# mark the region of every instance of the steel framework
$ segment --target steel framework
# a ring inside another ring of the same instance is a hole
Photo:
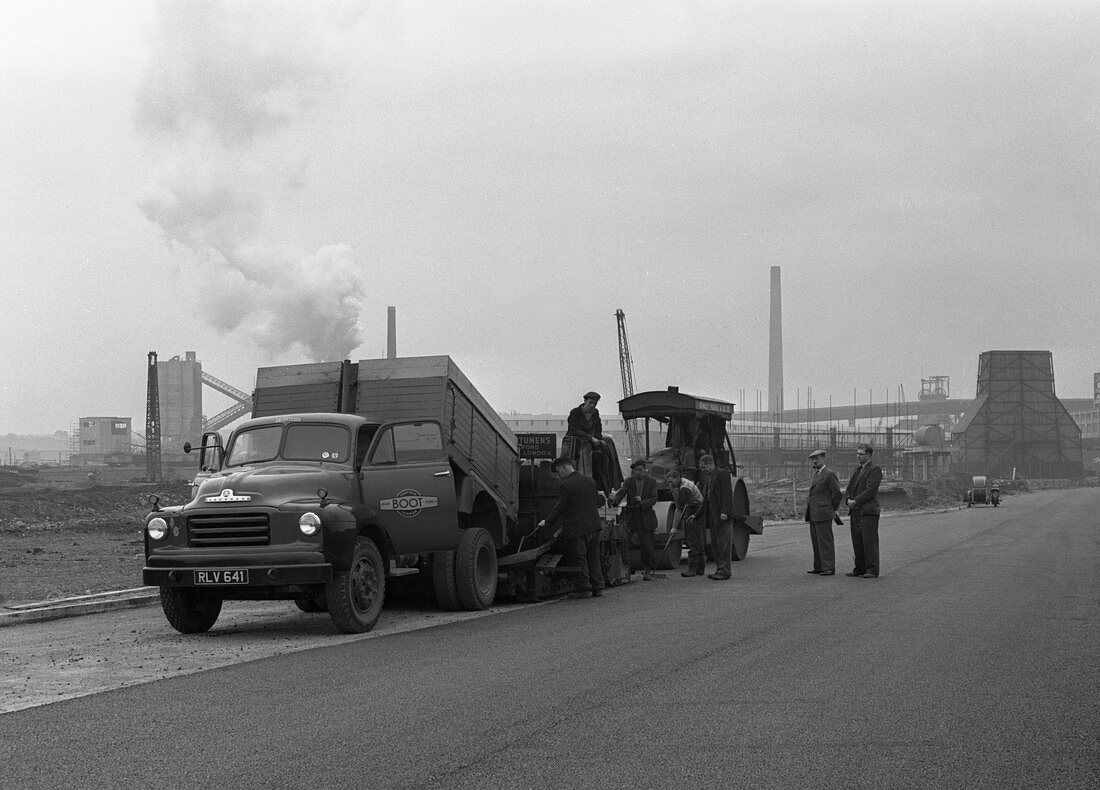
[[[1081,431],[1055,393],[1052,354],[1048,351],[987,351],[980,355],[976,398],[963,419],[952,431],[958,453],[956,468],[972,475],[987,475],[995,477],[1078,478],[1083,475],[1083,456]]]
[[[626,332],[624,310],[618,309],[615,314],[617,320],[619,359],[622,383],[623,400],[634,395],[635,388],[633,364]],[[637,431],[633,420],[625,420],[624,426],[632,459],[643,457],[645,453],[642,440]]]

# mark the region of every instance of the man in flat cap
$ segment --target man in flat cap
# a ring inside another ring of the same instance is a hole
[[[616,452],[612,440],[603,433],[600,415],[597,406],[601,395],[593,391],[589,391],[584,395],[582,404],[572,409],[568,416],[566,437],[574,437],[574,441],[591,448],[592,468],[592,475],[607,497],[610,498],[612,488],[621,481],[613,478],[610,459],[615,457]],[[619,469],[617,461],[614,468]],[[617,475],[621,478],[621,469]]]
[[[562,539],[565,548],[563,561],[565,567],[575,568],[576,586],[571,598],[601,597],[604,581],[599,544],[601,525],[599,510],[599,493],[594,481],[576,471],[572,459],[561,457],[552,462],[551,473],[554,478],[561,481],[558,500],[550,514],[538,523],[538,528],[553,527],[558,521],[562,522]]]
[[[813,567],[808,573],[824,576],[831,576],[835,574],[835,547],[832,526],[842,495],[836,474],[825,466],[826,451],[822,449],[815,449],[809,456],[814,471],[809,488],[804,520],[810,524],[810,534],[813,551]]]
[[[638,536],[643,572],[643,580],[653,580],[652,570],[656,567],[654,534],[657,526],[657,518],[653,508],[658,498],[656,480],[647,473],[647,462],[643,459],[636,459],[631,464],[631,475],[611,498],[611,504],[616,505],[625,500],[624,519],[628,525]]]

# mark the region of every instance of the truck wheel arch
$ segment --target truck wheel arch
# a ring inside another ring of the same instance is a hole
[[[475,480],[467,476],[462,482],[458,498],[459,519],[463,529],[478,527],[486,530],[492,538],[495,546],[499,548],[506,544],[506,518],[498,504],[491,494]]]
[[[388,566],[390,559],[393,555],[393,548],[387,534],[383,528],[374,522],[367,522],[361,524],[350,536],[345,546],[330,552],[329,547],[326,546],[326,553],[329,557],[334,571],[347,571],[350,567],[350,563],[355,543],[359,537],[366,537],[374,543],[381,555],[384,566]]]

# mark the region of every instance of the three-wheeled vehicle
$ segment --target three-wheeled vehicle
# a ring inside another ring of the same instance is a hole
[[[999,505],[1000,497],[1000,487],[995,483],[988,485],[986,476],[973,476],[972,481],[972,487],[966,492],[965,499],[968,508],[976,504],[990,504],[996,507]]]
[[[749,500],[745,483],[737,474],[735,455],[727,431],[727,423],[732,420],[734,404],[716,399],[699,397],[680,392],[677,386],[666,390],[637,393],[619,401],[620,413],[625,421],[643,420],[642,432],[649,474],[657,481],[658,501],[655,507],[658,523],[655,539],[658,569],[671,569],[679,565],[684,542],[684,530],[670,504],[673,496],[664,479],[671,468],[679,468],[683,477],[700,484],[698,460],[704,454],[712,455],[717,467],[729,469],[734,476],[734,497],[733,560],[745,559],[751,534],[762,534],[763,518],[750,515]],[[640,567],[640,562],[634,562],[638,554],[635,538],[631,553],[633,566]]]

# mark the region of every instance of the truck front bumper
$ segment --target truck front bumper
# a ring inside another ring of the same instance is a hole
[[[280,551],[276,552],[199,552],[183,550],[154,552],[148,556],[142,573],[144,584],[151,586],[190,587],[270,587],[292,585],[324,584],[333,579],[333,568],[321,552]]]

